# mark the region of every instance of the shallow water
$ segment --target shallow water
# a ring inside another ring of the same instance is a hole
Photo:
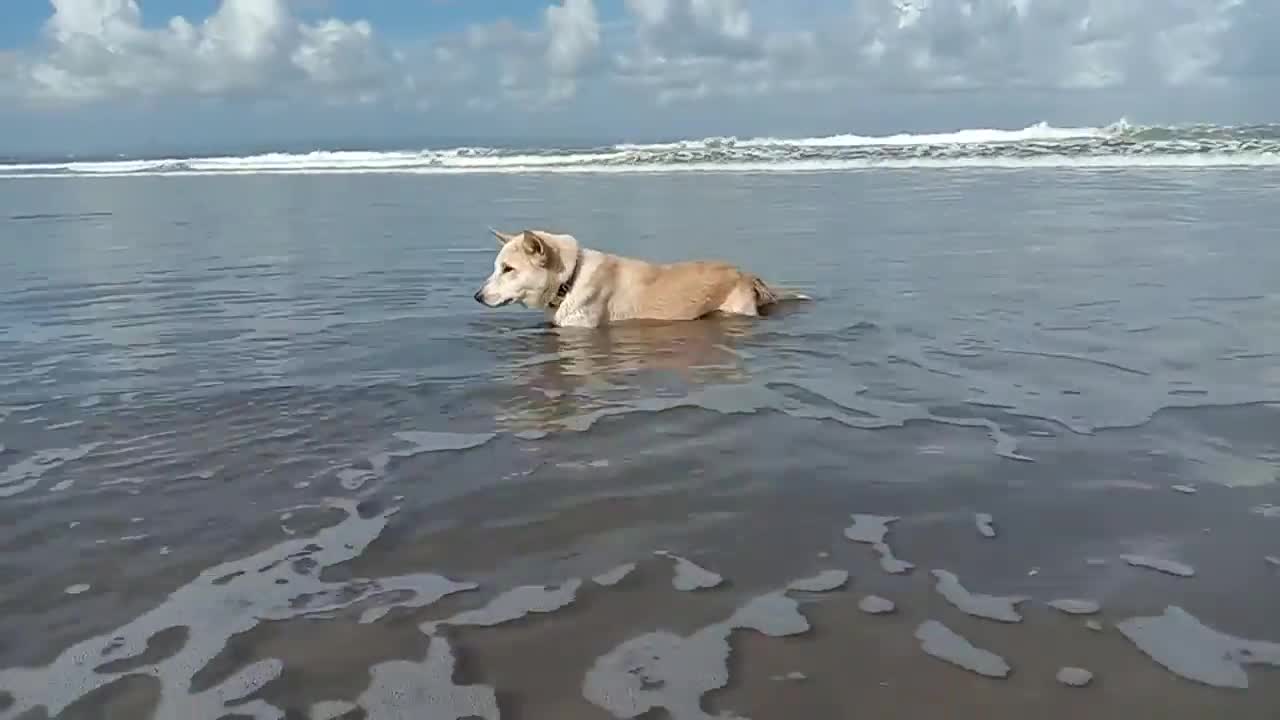
[[[429,704],[438,717],[598,718],[656,706],[683,717],[917,717],[941,697],[961,716],[1262,717],[1280,702],[1271,661],[1280,550],[1280,395],[1280,213],[1270,210],[1280,182],[1274,170],[937,170],[798,175],[156,177],[0,180],[0,614],[0,719],[40,706],[61,717],[394,717]],[[470,298],[492,263],[487,226],[562,229],[598,248],[657,259],[726,256],[817,299],[756,320],[726,319],[592,331],[550,331],[528,310],[485,310]],[[1009,664],[1007,678],[984,677],[929,656],[956,650],[951,634]],[[964,610],[1013,597],[1021,622],[997,623]],[[1066,597],[1100,605],[1087,620],[1048,605]],[[1061,668],[1089,668],[1094,680],[1078,690],[1058,683]],[[866,596],[892,602],[894,613],[861,612]],[[934,570],[960,579],[940,593]]]

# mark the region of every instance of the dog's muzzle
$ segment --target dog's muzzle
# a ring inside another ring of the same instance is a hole
[[[477,302],[487,307],[496,308],[503,307],[513,302],[513,298],[508,298],[496,304],[489,304],[484,298],[483,289],[474,293],[473,297]]]

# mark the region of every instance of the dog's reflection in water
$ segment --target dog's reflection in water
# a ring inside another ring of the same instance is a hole
[[[709,385],[746,383],[750,378],[746,364],[749,354],[739,347],[756,329],[757,319],[715,315],[692,321],[666,322],[632,322],[594,329],[552,328],[516,336],[519,347],[507,349],[513,361],[502,371],[508,381],[519,390],[499,413],[498,426],[506,431],[552,431],[562,428],[567,421],[611,405],[619,405],[658,394],[681,394],[691,389]]]

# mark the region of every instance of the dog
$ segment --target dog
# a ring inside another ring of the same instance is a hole
[[[492,273],[473,297],[477,302],[492,308],[518,303],[530,309],[544,310],[552,326],[590,328],[627,321],[690,321],[718,312],[731,315],[758,316],[767,308],[785,299],[809,300],[808,296],[776,290],[757,276],[726,262],[702,260],[660,264],[584,248],[573,235],[531,229],[511,234],[489,228],[500,244]]]

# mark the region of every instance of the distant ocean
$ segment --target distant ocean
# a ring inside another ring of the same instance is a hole
[[[1229,126],[1207,125],[1137,125],[1122,121],[1103,127],[1056,127],[1042,122],[1022,129],[972,129],[938,133],[873,136],[850,134],[800,138],[760,137],[754,138],[716,137],[647,144],[617,144],[592,147],[463,147],[379,151],[365,150],[325,150],[186,157],[141,157],[85,160],[0,161],[0,177],[24,177],[243,174],[396,173],[414,174],[519,173],[813,172],[882,168],[1046,168],[1213,167],[1280,165],[1280,124]]]

